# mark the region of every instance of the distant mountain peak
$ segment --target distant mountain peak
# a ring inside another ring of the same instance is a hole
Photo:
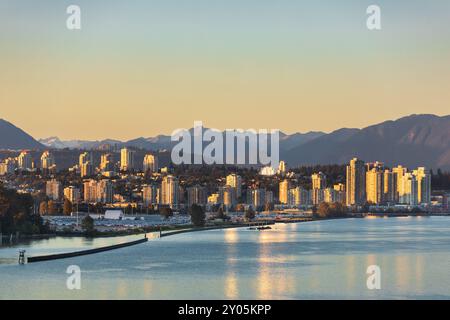
[[[28,134],[8,121],[0,118],[0,149],[10,149],[14,150],[27,149],[41,149],[45,147]]]

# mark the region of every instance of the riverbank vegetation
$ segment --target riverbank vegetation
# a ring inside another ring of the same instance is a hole
[[[22,234],[41,234],[48,233],[49,231],[48,225],[44,224],[42,219],[39,214],[34,214],[32,209],[34,203],[31,195],[18,193],[13,190],[7,189],[0,185],[0,232],[4,234],[14,234],[18,232]]]

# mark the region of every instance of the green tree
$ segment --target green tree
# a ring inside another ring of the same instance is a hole
[[[246,211],[244,215],[244,218],[248,221],[250,221],[254,219],[256,215],[255,212],[252,207],[249,207]]]
[[[225,215],[222,207],[220,207],[217,212],[216,217],[218,219],[225,219]]]
[[[163,207],[159,209],[160,214],[164,219],[168,219],[169,217],[173,216],[173,210],[169,207]]]
[[[88,215],[87,216],[83,218],[81,226],[87,235],[92,235],[95,231],[94,223],[94,219]]]
[[[29,234],[36,234],[45,232],[42,218],[37,214],[33,214],[32,210],[34,203],[33,198],[28,194],[19,194],[14,190],[6,189],[0,185],[0,232],[8,234],[18,232]]]
[[[191,220],[194,226],[199,227],[201,227],[205,225],[206,219],[206,215],[202,207],[196,204],[193,204],[190,209]]]

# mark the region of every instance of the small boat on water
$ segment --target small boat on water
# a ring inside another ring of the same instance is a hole
[[[248,230],[255,230],[259,231],[273,229],[269,226],[260,226],[258,227],[249,227]]]

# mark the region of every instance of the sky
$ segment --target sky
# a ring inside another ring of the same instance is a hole
[[[340,0],[136,0],[132,1],[104,0],[0,0],[0,118],[8,120],[37,138],[57,136],[63,139],[98,139],[111,138],[124,140],[170,133],[179,128],[191,128],[197,119],[212,129],[279,129],[285,132],[330,131],[343,127],[362,127],[416,113],[450,114],[450,2],[446,0]],[[81,30],[67,30],[66,25],[66,9],[71,3],[81,7]],[[366,28],[367,7],[373,4],[380,6],[382,30],[371,31]]]

